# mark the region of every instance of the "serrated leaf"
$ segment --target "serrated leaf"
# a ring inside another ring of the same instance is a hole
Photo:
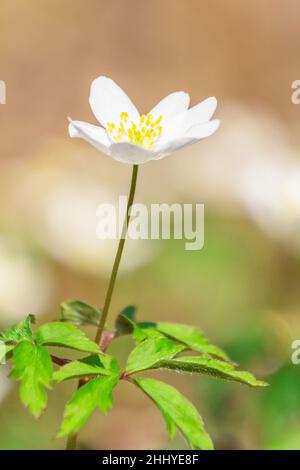
[[[13,351],[13,350],[15,347],[15,345],[7,344],[5,346],[5,351],[6,355]]]
[[[131,374],[152,368],[156,364],[165,359],[170,359],[185,349],[185,347],[181,345],[177,344],[170,340],[166,338],[150,338],[143,341],[136,346],[130,354],[127,361],[126,372]]]
[[[257,380],[253,375],[248,372],[236,370],[231,364],[216,359],[194,356],[188,357],[181,357],[163,361],[157,365],[157,368],[166,368],[186,372],[210,375],[221,379],[238,382],[252,387],[267,386],[268,384],[262,381]]]
[[[26,340],[31,341],[32,339],[31,323],[35,323],[35,317],[32,315],[28,315],[27,318],[18,324],[11,327],[3,331],[0,335],[0,339],[6,343],[13,343],[17,344],[21,341]]]
[[[129,305],[123,309],[116,319],[115,328],[117,335],[123,335],[132,334],[134,330],[135,326],[135,319],[136,307],[133,305]]]
[[[62,303],[60,307],[61,311],[61,321],[68,321],[79,325],[88,324],[96,326],[99,324],[99,320],[101,316],[101,310],[98,309],[82,301],[78,300],[69,300]]]
[[[143,378],[139,377],[134,379],[134,383],[150,397],[156,404],[162,412],[169,430],[173,433],[174,425],[180,430],[192,449],[213,450],[213,445],[211,439],[205,430],[202,419],[194,405],[177,390],[173,387],[163,382],[148,378]]]
[[[99,348],[97,344],[89,339],[81,330],[74,325],[66,323],[58,322],[52,322],[43,325],[38,329],[35,335],[35,338],[38,343],[42,345],[59,346],[73,349],[86,352],[98,352]]]
[[[27,341],[21,341],[14,349],[13,355],[14,359],[14,368],[12,372],[11,377],[16,380],[21,380],[20,393],[20,397],[25,406],[28,406],[30,412],[36,417],[40,416],[47,403],[47,396],[45,388],[49,388],[53,372],[51,359],[49,353],[44,347],[36,345]]]
[[[78,389],[67,404],[65,409],[63,422],[59,434],[60,437],[67,435],[71,433],[75,433],[84,426],[90,417],[98,407],[104,414],[112,407],[112,392],[114,387],[118,381],[119,377],[116,375],[112,375],[107,377],[99,377],[90,381]]]
[[[104,367],[107,370],[113,375],[119,375],[120,373],[120,368],[116,359],[112,356],[102,352],[99,355],[99,356]]]
[[[144,340],[145,339],[150,338],[154,339],[155,338],[166,338],[166,336],[157,330],[152,328],[142,328],[137,325],[136,325],[133,331],[132,335],[134,339],[138,342],[140,342]]]
[[[161,407],[160,410],[163,416],[166,426],[168,434],[171,441],[175,437],[177,428],[175,423],[169,414],[165,412]]]
[[[138,323],[139,328],[141,328],[146,331],[148,328],[152,329],[154,328],[165,335],[182,343],[189,347],[191,349],[200,353],[212,355],[227,361],[231,360],[223,350],[216,346],[211,344],[204,335],[201,330],[193,326],[183,324],[171,323],[157,322],[159,323]]]
[[[76,378],[84,376],[103,375],[111,375],[111,371],[109,369],[105,368],[101,359],[101,355],[92,355],[80,360],[69,363],[60,368],[59,370],[54,373],[53,378],[59,383],[65,380],[70,379]]]

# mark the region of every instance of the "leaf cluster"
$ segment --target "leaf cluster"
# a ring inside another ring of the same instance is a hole
[[[33,330],[34,318],[31,314],[22,322],[0,333],[0,339],[5,345],[7,359],[12,358],[11,378],[20,382],[20,399],[35,417],[39,417],[47,405],[47,390],[63,381],[79,379],[79,386],[65,407],[63,419],[58,435],[62,437],[79,431],[97,408],[104,414],[111,409],[113,401],[113,390],[120,380],[125,380],[139,389],[156,404],[164,419],[171,439],[178,429],[192,449],[212,449],[213,445],[210,437],[205,429],[203,421],[195,406],[175,388],[164,382],[142,375],[148,371],[160,369],[200,375],[209,375],[218,379],[236,382],[253,387],[262,387],[268,384],[258,380],[249,372],[241,371],[222,349],[211,343],[205,336],[201,330],[193,326],[174,323],[152,322],[137,322],[136,317],[136,307],[127,306],[117,317],[114,331],[103,340],[102,347],[91,341],[80,327],[88,324],[97,327],[101,315],[101,311],[81,301],[73,300],[62,303],[60,320],[43,324]],[[123,335],[129,335],[135,339],[135,346],[128,356],[125,370],[121,371],[116,359],[105,352],[110,342]],[[76,360],[56,357],[50,353],[53,346],[61,348],[76,350],[85,353],[84,357]]]

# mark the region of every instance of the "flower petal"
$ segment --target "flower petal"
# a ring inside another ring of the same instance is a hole
[[[220,124],[220,120],[213,120],[200,124],[194,125],[185,132],[184,136],[186,137],[190,137],[198,139],[202,139],[208,137],[214,133],[218,128]]]
[[[198,142],[203,139],[213,134],[218,128],[220,124],[220,120],[212,120],[212,121],[194,126],[183,136],[176,139],[173,139],[158,148],[155,156],[151,158],[158,160],[164,158],[172,153],[185,147],[193,144]]]
[[[85,122],[79,121],[74,121],[70,120],[69,129],[69,133],[70,137],[81,138],[85,140],[99,150],[109,155],[110,142],[106,133],[105,129]]]
[[[124,91],[112,80],[104,76],[100,76],[92,82],[89,101],[92,111],[99,122],[106,127],[108,122],[119,122],[121,112],[127,112],[131,120],[138,121],[139,117],[139,112]]]
[[[188,94],[184,92],[175,92],[168,95],[159,102],[150,112],[154,117],[159,117],[161,114],[163,118],[163,122],[170,119],[174,118],[175,116],[184,112],[188,109],[190,99]]]
[[[157,152],[157,153],[154,157],[154,159],[158,160],[164,158],[174,152],[178,150],[194,143],[195,143],[200,140],[192,137],[181,137],[170,141],[162,146]]]
[[[158,154],[158,152],[149,150],[137,145],[131,143],[123,142],[115,143],[111,145],[110,149],[110,153],[112,157],[116,160],[124,163],[133,164],[141,164],[149,161],[155,158]]]
[[[186,129],[188,129],[193,126],[197,124],[201,124],[210,120],[214,113],[216,109],[217,105],[217,99],[214,97],[210,97],[193,107],[188,110],[185,116],[184,124]]]
[[[171,119],[164,128],[164,132],[162,136],[162,142],[165,143],[171,140],[176,140],[180,137],[184,136],[189,129],[195,125],[204,123],[210,120],[215,111],[217,105],[217,101],[215,97],[210,97],[203,101],[197,105]]]

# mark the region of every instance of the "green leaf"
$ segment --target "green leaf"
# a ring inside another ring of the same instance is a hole
[[[182,343],[189,347],[191,349],[200,353],[213,355],[227,361],[230,360],[226,353],[218,347],[209,343],[209,342],[200,329],[196,328],[197,327],[182,324],[172,323],[166,323],[161,322],[157,323],[138,323],[139,328],[142,328],[145,332],[147,328],[153,329],[154,328],[165,335]]]
[[[170,359],[185,349],[185,346],[177,344],[170,340],[166,338],[150,338],[145,340],[138,344],[135,348],[130,354],[128,358],[126,369],[126,373],[134,373],[152,368],[161,361],[166,359]]]
[[[0,365],[5,362],[6,354],[6,345],[4,343],[0,342]]]
[[[83,427],[95,410],[98,408],[105,414],[112,406],[112,392],[114,387],[118,381],[119,377],[118,375],[112,375],[107,377],[99,377],[90,381],[78,389],[67,404],[65,409],[63,422],[59,434],[60,437],[67,435],[71,433],[76,433],[79,429]]]
[[[116,360],[113,356],[106,354],[105,354],[101,352],[99,355],[100,358],[103,365],[106,370],[110,371],[112,375],[119,375],[120,373],[120,368]]]
[[[155,338],[166,338],[166,336],[158,331],[158,330],[151,328],[142,328],[137,325],[136,325],[132,334],[133,338],[138,342],[140,342],[144,340],[145,339],[150,338],[154,339]]]
[[[70,379],[76,378],[84,376],[103,375],[111,375],[111,371],[109,369],[105,368],[101,359],[101,355],[93,355],[77,361],[71,362],[62,367],[56,372],[54,374],[53,378],[59,383],[65,380]]]
[[[123,309],[116,319],[115,328],[117,335],[123,335],[132,334],[134,330],[135,326],[135,319],[136,307],[132,305],[129,305]]]
[[[78,300],[69,300],[62,303],[60,307],[61,311],[61,321],[68,321],[79,325],[88,324],[96,326],[99,324],[99,320],[101,316],[101,311],[90,305],[82,301]]]
[[[21,341],[14,349],[13,355],[14,357],[14,368],[11,377],[16,380],[21,380],[20,393],[21,400],[29,409],[32,414],[36,417],[40,416],[47,403],[47,395],[45,391],[45,387],[49,388],[53,373],[52,368],[52,362],[49,353],[44,347],[36,345],[27,341]]]
[[[32,315],[28,315],[26,319],[18,324],[11,327],[3,331],[0,335],[0,339],[6,343],[18,343],[21,341],[26,340],[31,341],[32,339],[31,323],[35,323],[35,317]]]
[[[176,431],[177,429],[176,424],[173,420],[170,415],[165,412],[161,407],[160,410],[163,416],[167,429],[167,431],[171,440],[175,437]]]
[[[86,352],[99,352],[98,345],[92,341],[78,328],[71,324],[59,322],[53,322],[42,325],[37,331],[35,335],[35,338],[38,343],[42,345],[48,345],[59,346],[73,349]]]
[[[5,344],[6,354],[8,354],[13,351],[13,350],[15,347],[15,345],[11,345],[7,344],[6,346]]]
[[[169,431],[171,430],[171,438],[174,431],[174,425],[180,430],[192,449],[210,450],[214,448],[211,440],[204,428],[204,425],[201,417],[192,403],[187,400],[184,396],[173,387],[160,381],[149,378],[143,378],[139,377],[134,379],[135,384],[146,393],[157,405],[163,414]]]
[[[253,387],[262,386],[267,386],[268,384],[262,381],[256,380],[254,376],[248,372],[236,370],[231,364],[216,359],[194,356],[189,357],[181,357],[169,360],[161,361],[161,363],[157,365],[157,368],[166,368],[186,372],[210,375],[221,379],[239,382]]]

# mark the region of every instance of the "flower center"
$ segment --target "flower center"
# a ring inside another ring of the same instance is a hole
[[[162,120],[162,116],[161,115],[155,120],[151,114],[143,115],[141,116],[138,123],[129,120],[128,112],[121,112],[120,116],[120,120],[118,124],[111,122],[107,122],[107,130],[109,134],[115,141],[130,142],[144,147],[148,149],[152,148],[156,141],[161,135],[162,131],[162,127],[160,124]]]

